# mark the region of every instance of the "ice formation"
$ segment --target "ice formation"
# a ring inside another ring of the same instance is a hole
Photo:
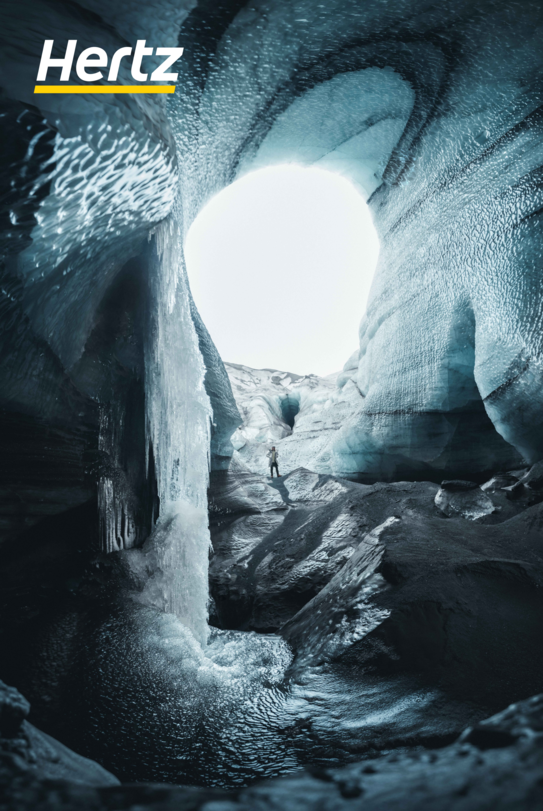
[[[205,643],[207,636],[207,604],[208,588],[207,567],[210,543],[207,514],[207,489],[209,478],[209,461],[211,408],[204,384],[205,369],[192,316],[187,277],[182,258],[182,246],[178,222],[174,215],[159,227],[156,236],[156,269],[152,277],[151,304],[152,321],[146,355],[146,387],[148,446],[154,450],[161,513],[156,528],[143,549],[151,573],[141,599],[178,616],[193,632],[200,642]]]
[[[70,425],[80,444],[108,455],[118,473],[104,476],[103,511],[115,517],[103,530],[105,548],[130,547],[148,533],[158,510],[152,474],[144,484],[145,443],[138,438],[138,462],[126,463],[127,434],[106,432],[100,445],[95,436],[102,412],[119,425],[134,399],[118,393],[120,382],[112,362],[106,375],[87,361],[101,302],[132,261],[143,278],[149,277],[153,248],[147,248],[148,233],[173,212],[182,239],[204,203],[228,183],[255,168],[287,161],[342,171],[366,195],[381,242],[380,260],[360,335],[360,345],[338,379],[339,390],[314,418],[314,442],[307,437],[305,463],[311,468],[359,478],[442,477],[483,479],[486,471],[536,460],[543,451],[540,414],[541,298],[537,280],[541,258],[537,231],[540,215],[540,9],[499,0],[474,9],[462,0],[442,8],[407,0],[362,4],[357,0],[316,6],[308,0],[267,0],[258,6],[185,2],[110,4],[86,0],[87,13],[26,0],[2,6],[9,70],[2,68],[4,123],[21,149],[5,160],[19,180],[7,196],[4,282],[6,319],[20,323],[19,333],[6,332],[2,380],[5,408],[53,426]],[[33,96],[35,65],[31,53],[39,54],[45,28],[58,38],[77,35],[80,48],[97,45],[111,51],[147,33],[151,46],[180,40],[185,48],[176,94],[167,101],[154,97]],[[228,380],[193,307],[200,348],[207,365],[205,382],[213,407],[212,464],[227,468],[237,418]],[[340,414],[342,426],[322,445],[318,428]],[[129,373],[142,384],[142,364],[133,360]],[[81,504],[83,471],[71,498]]]
[[[286,473],[301,467],[321,473],[332,473],[332,448],[342,427],[360,409],[361,397],[355,384],[341,372],[323,378],[316,375],[302,375],[271,369],[255,369],[237,364],[225,363],[242,422],[232,436],[235,458],[254,473],[265,473],[268,467],[267,452],[273,444],[279,451],[280,471]]]
[[[538,231],[541,207],[540,10],[501,0],[474,11],[462,0],[444,8],[402,0],[367,5],[354,0],[316,6],[309,0],[268,0],[256,6],[233,2],[216,9],[209,3],[109,4],[86,0],[84,14],[44,2],[4,3],[3,35],[9,55],[9,70],[2,69],[4,124],[19,147],[4,162],[18,182],[9,187],[3,284],[6,324],[19,326],[4,333],[3,387],[7,434],[24,433],[18,414],[35,421],[46,459],[59,452],[76,471],[68,483],[47,484],[50,511],[95,498],[87,471],[96,473],[103,548],[111,551],[141,544],[160,514],[159,534],[178,521],[191,529],[185,558],[173,557],[168,568],[197,572],[185,580],[200,593],[194,626],[203,637],[207,540],[204,526],[206,467],[227,468],[233,449],[229,438],[240,423],[228,378],[192,302],[183,271],[182,242],[192,221],[208,198],[239,176],[263,166],[289,161],[336,170],[350,177],[367,198],[381,242],[380,262],[360,331],[360,344],[333,387],[309,380],[291,386],[285,397],[263,395],[233,439],[241,458],[256,470],[261,463],[260,439],[282,442],[282,464],[369,480],[400,478],[484,478],[484,472],[536,460],[543,452],[540,408],[542,311],[538,281],[541,258]],[[39,55],[45,27],[58,40],[77,35],[79,49],[96,44],[111,52],[146,33],[151,45],[181,41],[185,49],[176,94],[169,99],[140,96],[33,96],[34,52]],[[122,277],[116,304],[125,308],[115,330],[100,307]],[[164,596],[164,605],[183,614],[194,595],[177,596]],[[129,279],[141,281],[140,303],[135,307]],[[33,500],[34,483],[21,484],[20,498]],[[188,504],[185,519],[175,518],[178,503]],[[46,430],[59,430],[52,445]],[[211,417],[211,438],[203,424]]]
[[[335,386],[335,374],[324,379],[314,375],[303,376],[271,369],[253,369],[239,364],[225,363],[242,422],[232,437],[232,443],[239,459],[253,472],[264,473],[268,465],[266,455],[272,445],[281,446],[281,457],[291,467],[294,461],[293,454],[288,452],[282,440],[296,433],[296,440],[300,433],[300,424],[309,413],[320,412],[323,404],[332,396]]]
[[[336,16],[333,6],[321,6],[316,14],[308,2],[277,3],[257,8],[243,7],[228,28],[228,36],[219,43],[211,66],[198,65],[207,80],[199,88],[197,137],[185,150],[191,161],[197,157],[201,199],[205,200],[229,180],[256,167],[287,160],[341,167],[367,194],[381,242],[380,263],[360,335],[360,348],[344,374],[359,391],[359,403],[323,459],[315,446],[315,465],[327,465],[334,473],[379,477],[461,473],[518,463],[520,453],[532,461],[540,454],[539,428],[526,432],[515,415],[517,403],[530,410],[532,397],[538,398],[539,296],[533,294],[540,253],[529,229],[536,228],[539,206],[536,178],[541,160],[538,111],[541,61],[535,41],[539,13],[532,6],[513,23],[509,3],[494,3],[491,20],[461,4],[444,11],[401,2],[369,7],[351,1]],[[496,42],[521,42],[532,79],[525,83],[525,65],[493,48]],[[174,101],[182,121],[191,118],[192,91]],[[352,31],[364,31],[363,40],[350,37]],[[533,33],[520,33],[525,23]],[[316,58],[326,45],[326,58]],[[534,413],[529,424],[540,424]]]
[[[312,0],[157,0],[108,3],[103,0],[4,0],[0,7],[1,161],[0,375],[3,478],[0,531],[15,562],[6,572],[8,619],[2,620],[3,669],[19,667],[33,693],[33,711],[125,769],[126,778],[173,779],[236,782],[331,757],[452,735],[495,703],[534,694],[541,683],[541,468],[523,466],[543,457],[543,296],[541,286],[543,8],[514,0],[333,0],[317,4]],[[230,369],[243,423],[241,427],[230,380],[192,302],[184,271],[182,241],[202,206],[226,185],[253,169],[287,161],[341,171],[366,195],[382,247],[358,347],[334,382]],[[144,35],[154,47],[180,42],[185,51],[174,96],[33,95],[42,40],[54,36],[60,57],[67,37],[112,52]],[[285,683],[291,655],[278,638],[214,632],[205,652],[208,549],[206,490],[209,465],[224,507],[211,512],[227,561],[219,585],[248,610],[237,618],[267,632],[290,620],[289,638],[308,662],[320,657],[333,667],[302,673],[305,683]],[[268,442],[280,442],[281,464],[296,472],[273,484],[258,474]],[[122,566],[128,557],[144,582],[139,594]],[[441,481],[470,481],[468,490],[436,492]],[[352,539],[364,523],[365,549]],[[282,617],[268,598],[281,594]]]

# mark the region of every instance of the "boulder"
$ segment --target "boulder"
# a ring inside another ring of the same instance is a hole
[[[0,681],[0,786],[9,784],[22,777],[28,780],[63,780],[93,786],[111,786],[120,784],[117,778],[96,763],[75,753],[53,738],[37,729],[26,720],[30,710],[30,704],[15,688],[8,686]]]
[[[539,689],[543,667],[543,650],[539,642],[543,611],[543,505],[536,505],[500,525],[488,526],[466,521],[446,520],[413,512],[390,519],[366,535],[344,568],[281,629],[284,637],[297,652],[298,668],[338,660],[362,673],[383,675],[412,673],[443,690],[448,695],[495,709],[514,698],[523,699]]]
[[[532,490],[539,491],[543,489],[543,461],[539,461],[533,465],[527,473],[521,478],[521,482],[527,486]]]
[[[447,517],[458,516],[470,520],[475,520],[491,514],[496,510],[492,501],[477,484],[469,481],[452,480],[443,482],[435,498],[435,504]]]
[[[243,504],[239,487],[223,475],[212,477],[210,499],[214,506],[210,519],[213,553],[210,564],[210,589],[214,599],[220,626],[227,628],[252,629],[264,632],[274,631],[291,618],[328,583],[349,559],[366,533],[380,524],[393,512],[399,514],[408,511],[429,515],[436,513],[433,501],[438,487],[431,483],[402,483],[363,485],[315,473],[301,468],[265,487],[283,497],[275,509],[271,509],[266,495],[260,514],[255,512],[256,498]]]

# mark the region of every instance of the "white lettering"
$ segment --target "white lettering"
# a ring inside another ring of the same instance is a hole
[[[141,72],[142,57],[144,56],[153,54],[153,48],[145,48],[146,40],[138,40],[136,44],[131,72],[133,78],[137,81],[146,81],[149,75]]]
[[[52,51],[54,40],[45,40],[41,58],[37,77],[37,81],[46,81],[49,67],[62,67],[60,81],[68,81],[72,67],[74,57],[77,43],[77,40],[68,40],[68,42],[64,58],[60,59],[55,58],[51,58]]]
[[[108,81],[117,81],[118,75],[121,59],[125,56],[131,56],[133,48],[128,47],[124,47],[117,50],[113,55],[112,59],[109,73],[108,77]]]
[[[165,73],[165,71],[173,65],[183,55],[184,48],[157,47],[156,52],[157,56],[165,56],[169,57],[151,74],[151,81],[176,81],[179,73]]]
[[[134,49],[130,47],[123,47],[114,52],[109,69],[107,82],[117,82],[121,63],[124,57],[132,56],[131,75],[138,82],[147,82],[148,74],[142,72],[142,59],[153,55],[154,49],[146,46],[146,40],[138,40]],[[61,68],[60,82],[69,82],[78,40],[68,40],[64,58],[51,58],[55,40],[45,40],[40,61],[37,77],[38,82],[46,82],[49,68]],[[76,74],[82,82],[90,82],[103,79],[104,73],[100,70],[91,69],[108,67],[108,54],[103,48],[89,47],[81,52],[76,63]],[[177,72],[167,72],[182,56],[185,48],[157,47],[156,56],[166,57],[162,62],[151,74],[150,82],[175,82],[179,76]],[[165,92],[172,88],[160,88],[155,92]],[[37,87],[36,92],[45,92]],[[47,92],[54,92],[51,88]]]
[[[76,68],[77,76],[83,81],[91,81],[103,79],[103,73],[100,71],[88,72],[85,68],[92,67],[106,67],[108,63],[108,59],[106,51],[98,47],[91,47],[84,50],[77,59]]]

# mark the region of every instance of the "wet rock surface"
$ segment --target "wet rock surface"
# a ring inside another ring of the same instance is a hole
[[[212,478],[210,500],[219,508],[211,513],[211,533],[214,552],[210,565],[210,586],[222,627],[275,631],[323,588],[348,560],[365,534],[394,514],[414,511],[428,516],[437,512],[433,502],[438,487],[430,483],[405,483],[361,485],[300,468],[281,478],[272,480],[250,474],[221,473],[221,480]],[[265,486],[266,494],[257,513],[258,500],[243,501],[248,488],[257,478]],[[281,494],[281,501],[270,503],[268,492]]]
[[[543,492],[525,485],[533,469],[498,474],[483,485],[464,481],[444,481],[440,487],[430,482],[401,482],[364,485],[300,468],[278,479],[257,476],[240,469],[213,474],[210,491],[211,514],[210,523],[214,551],[210,562],[210,586],[221,627],[275,631],[316,595],[344,566],[366,534],[390,518],[397,517],[409,522],[418,516],[422,522],[418,530],[427,558],[421,560],[421,575],[431,563],[433,545],[448,546],[447,533],[465,532],[476,540],[481,526],[501,525],[542,501]],[[508,531],[516,539],[516,528],[500,530],[504,555],[509,556]],[[474,524],[475,529],[466,528],[467,523]],[[482,530],[481,543],[486,536]]]
[[[470,520],[475,520],[491,514],[495,511],[495,506],[492,501],[476,483],[459,480],[443,481],[435,499],[435,503],[445,516],[450,517],[457,515]]]
[[[341,768],[316,767],[231,792],[221,790],[165,785],[130,785],[94,787],[61,780],[44,780],[31,773],[17,773],[11,781],[6,782],[5,760],[0,774],[5,792],[2,807],[11,811],[89,809],[104,811],[131,809],[206,811],[274,811],[278,808],[295,811],[337,811],[357,808],[373,811],[477,811],[484,808],[492,808],[498,811],[537,811],[543,802],[543,761],[541,757],[541,744],[543,725],[543,697],[539,695],[519,703],[467,730],[452,744],[443,748],[405,750],[367,759]]]
[[[422,673],[433,684],[442,686],[448,693],[492,708],[493,702],[506,703],[511,695],[522,698],[538,690],[543,659],[537,642],[538,628],[543,620],[543,548],[542,544],[543,510],[538,504],[506,522],[495,526],[477,525],[472,522],[408,514],[390,520],[366,535],[347,564],[312,601],[284,626],[282,632],[303,658],[324,660],[338,655],[361,673]],[[341,636],[345,641],[342,654]]]
[[[401,785],[412,774],[424,802],[434,800],[432,764],[426,751],[452,742],[468,725],[474,738],[461,746],[473,755],[472,766],[487,756],[490,781],[499,739],[503,757],[517,764],[523,738],[501,731],[489,735],[478,727],[488,715],[540,691],[543,656],[539,642],[543,619],[543,505],[528,505],[531,495],[511,501],[503,494],[509,477],[479,492],[501,500],[516,513],[503,521],[504,510],[471,521],[459,514],[447,518],[434,502],[439,485],[421,482],[363,485],[301,469],[275,480],[219,470],[211,479],[212,577],[217,626],[279,632],[280,636],[214,629],[209,647],[203,651],[190,640],[181,622],[135,603],[134,586],[122,568],[131,550],[103,558],[51,611],[41,597],[42,614],[22,617],[10,651],[18,657],[17,681],[32,703],[34,722],[75,750],[101,763],[126,782],[181,782],[235,789],[237,794],[161,787],[119,788],[119,795],[83,791],[81,803],[245,803],[239,807],[329,807],[361,797],[384,803],[369,766]],[[462,788],[455,765],[471,755],[455,754],[438,761],[450,771],[443,784]],[[241,787],[261,778],[296,772],[291,778],[247,789]],[[32,798],[45,789],[28,776],[16,778]],[[67,807],[78,802],[75,790],[64,785],[61,792]],[[28,632],[27,650],[22,658],[15,645]],[[311,774],[295,771],[306,764],[318,764]]]
[[[489,712],[515,697],[520,699],[538,691],[543,659],[537,639],[543,618],[543,508],[533,503],[531,492],[512,502],[506,492],[514,474],[504,474],[482,488],[470,482],[444,482],[441,488],[428,482],[362,485],[298,469],[272,485],[284,495],[288,509],[228,518],[215,515],[212,527],[214,554],[211,562],[210,579],[219,623],[233,627],[280,632],[297,653],[294,670],[337,660],[360,674],[418,674],[456,699],[487,707]],[[442,507],[453,504],[448,517]]]

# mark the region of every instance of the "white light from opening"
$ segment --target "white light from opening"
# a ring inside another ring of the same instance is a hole
[[[326,375],[338,371],[358,345],[358,327],[364,313],[378,254],[378,240],[367,204],[351,183],[341,176],[324,170],[289,165],[264,169],[247,175],[222,191],[206,205],[190,228],[185,245],[187,267],[194,300],[223,360],[258,368],[270,368],[302,374]]]

